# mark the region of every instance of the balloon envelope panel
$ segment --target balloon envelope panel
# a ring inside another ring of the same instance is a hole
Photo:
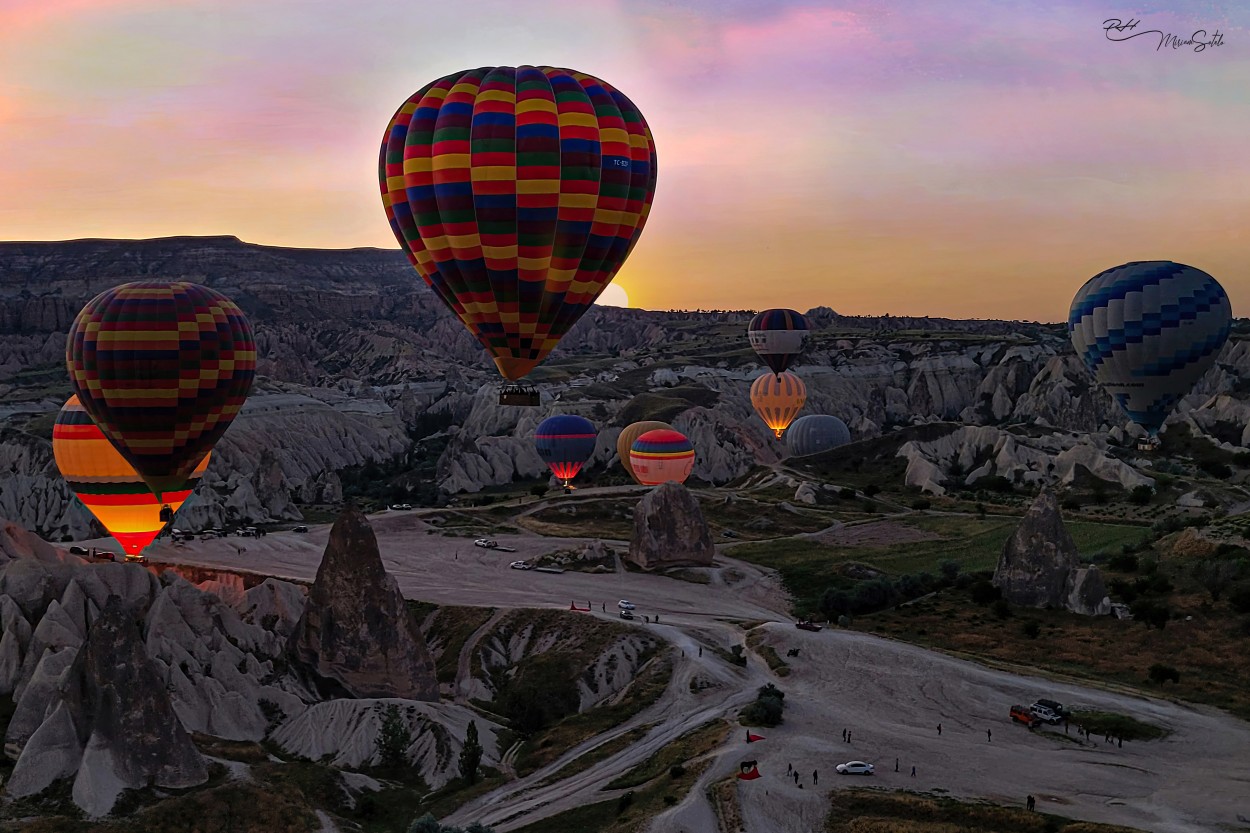
[[[819,414],[810,414],[799,418],[790,425],[785,436],[787,445],[792,455],[801,456],[816,454],[847,444],[851,441],[851,434],[845,422],[836,416]]]
[[[787,371],[780,374],[766,373],[757,378],[752,385],[750,395],[752,405],[768,427],[773,430],[776,437],[780,438],[802,408],[806,399],[806,388],[801,379],[791,372]]]
[[[682,484],[692,471],[696,456],[692,445],[686,435],[671,429],[655,429],[640,435],[631,446],[630,453],[632,467],[640,483],[649,486],[659,485],[671,480]]]
[[[71,326],[65,354],[73,390],[96,425],[156,493],[184,490],[188,477],[220,438],[242,407],[255,374],[255,348],[251,327],[241,310],[230,299],[207,287],[184,282],[145,281],[125,284],[103,292],[84,306]]]
[[[1102,272],[1083,285],[1074,298],[1069,315],[1069,331],[1075,351],[1096,380],[1113,397],[1130,419],[1155,436],[1175,405],[1213,365],[1231,330],[1231,305],[1223,288],[1213,277],[1199,269],[1168,261],[1131,262]]]
[[[753,349],[776,374],[786,370],[802,350],[809,332],[805,317],[796,311],[788,309],[769,309],[756,314],[748,325],[748,339]]]
[[[378,172],[384,207],[393,232],[418,273],[488,351],[505,379],[519,380],[542,361],[615,276],[642,232],[655,192],[657,164],[654,143],[642,113],[625,95],[598,78],[566,68],[503,66],[466,70],[438,79],[411,96],[394,115],[383,137]]]
[[[536,449],[540,457],[551,469],[557,478],[567,481],[572,479],[594,452],[598,433],[593,424],[583,417],[572,415],[555,415],[544,420],[537,428],[535,434]]]
[[[649,431],[661,429],[673,430],[671,425],[658,421],[649,420],[634,423],[623,429],[617,439],[617,452],[621,465],[635,482],[644,485],[633,469],[631,459],[630,450],[634,442],[641,436]]]
[[[82,407],[77,397],[73,395],[59,412],[54,425],[52,446],[58,469],[75,495],[129,554],[137,554],[149,545],[165,524],[160,517],[162,505],[138,473],[112,445]],[[185,489],[163,493],[163,500],[175,513],[191,494],[210,462],[210,452],[199,463],[189,478]]]

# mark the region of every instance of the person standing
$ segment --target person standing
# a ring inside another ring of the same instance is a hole
[[[916,777],[916,767],[913,765],[911,769],[911,777]]]
[[[843,741],[846,742],[847,740],[847,730],[844,728],[842,732]]]
[[[992,730],[988,729],[987,730],[987,742],[992,742]]]
[[[818,784],[818,772],[815,768],[813,771],[813,782],[814,786]]]
[[[847,743],[851,743],[851,734],[852,734],[850,730],[848,730],[846,735],[846,739]]]
[[[788,763],[787,766],[787,776],[790,776],[792,774],[793,770],[792,764]]]
[[[1035,798],[1031,794],[1026,797],[1026,809],[1031,812],[1035,810]]]
[[[896,773],[900,771],[900,762],[898,758],[896,757],[895,771]]]
[[[942,726],[940,722],[938,725],[937,723],[937,732],[938,736],[941,736],[942,732]]]

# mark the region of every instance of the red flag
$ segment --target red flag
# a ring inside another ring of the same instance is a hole
[[[764,737],[748,732],[747,737],[747,742],[749,743],[761,741],[765,739]]]
[[[757,761],[745,761],[741,762],[738,777],[741,780],[754,780],[760,778],[761,776],[757,768]]]

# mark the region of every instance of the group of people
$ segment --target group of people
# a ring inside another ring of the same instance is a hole
[[[803,788],[799,771],[793,765],[788,763],[787,766],[787,776],[792,777],[796,785],[801,789]],[[813,768],[812,775],[812,780],[813,786],[818,785],[818,770]]]

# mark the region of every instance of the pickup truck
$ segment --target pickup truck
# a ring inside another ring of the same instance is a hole
[[[795,623],[795,628],[813,632],[818,632],[822,630],[822,626],[806,620]]]

